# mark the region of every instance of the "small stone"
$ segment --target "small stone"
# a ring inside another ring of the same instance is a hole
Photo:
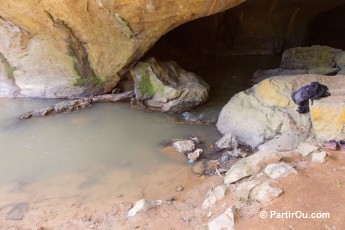
[[[240,149],[234,149],[231,153],[230,155],[235,158],[241,157],[244,158],[247,156],[247,153],[244,151]]]
[[[150,202],[152,203],[150,204],[153,204],[153,206],[158,206],[162,205],[165,201],[161,200],[155,200]]]
[[[196,147],[195,143],[193,142],[195,141],[189,140],[183,140],[181,141],[177,141],[173,143],[173,147],[178,151],[182,153],[189,153],[194,151]]]
[[[239,180],[249,176],[251,176],[261,171],[263,167],[265,167],[267,164],[272,163],[279,162],[282,156],[278,153],[263,152],[259,152],[254,154],[240,160],[233,165],[226,173],[224,179],[224,184],[228,184],[236,182]]]
[[[201,149],[197,149],[193,152],[188,154],[188,159],[193,162],[194,161],[196,161],[200,156],[203,152],[203,150]]]
[[[235,225],[235,207],[233,206],[231,206],[221,215],[216,218],[210,222],[208,224],[208,229],[211,230],[233,230]]]
[[[169,198],[165,200],[165,203],[169,205],[172,205],[174,201],[174,200],[173,196],[172,198]]]
[[[211,190],[208,195],[206,199],[204,201],[202,205],[203,208],[206,209],[213,207],[213,206],[216,202],[217,200],[215,195],[212,190]]]
[[[297,171],[288,164],[284,162],[280,162],[282,163],[267,165],[264,171],[267,176],[272,179],[278,179],[282,177],[286,177],[288,174],[292,173],[297,174]]]
[[[177,191],[175,192],[179,192],[183,191],[184,188],[180,185],[178,185],[179,186],[176,186],[175,190]]]
[[[230,134],[225,134],[222,138],[215,143],[215,148],[219,151],[227,149],[236,149],[238,146],[237,139]]]
[[[230,156],[231,152],[229,151],[225,151],[227,152],[224,152],[218,160],[220,164],[222,164],[227,163],[231,158],[231,154]]]
[[[228,188],[228,187],[224,185],[219,185],[221,186],[217,186],[213,191],[217,200],[220,200],[224,198],[227,190]]]
[[[311,153],[318,150],[319,148],[319,147],[309,143],[305,142],[302,143],[297,147],[296,152],[297,152],[303,156],[307,156]]]
[[[128,217],[132,217],[136,215],[139,212],[143,212],[148,210],[154,207],[156,207],[155,206],[154,202],[148,200],[142,199],[138,201],[137,201],[133,208],[129,211],[128,216]]]
[[[313,153],[312,156],[312,162],[318,163],[322,163],[326,162],[327,153],[323,151],[321,152]]]
[[[200,144],[200,141],[198,137],[190,137],[190,141],[191,139],[195,144],[199,145],[197,144]]]
[[[265,182],[255,187],[250,193],[250,199],[253,200],[263,203],[264,202],[268,202],[279,196],[283,193],[283,190],[279,188],[275,188],[270,186],[269,182]]]
[[[225,196],[227,189],[228,189],[227,186],[223,185],[219,185],[221,186],[218,186],[209,192],[206,199],[205,200],[202,205],[204,209],[210,208],[219,200],[223,199]]]
[[[21,220],[23,219],[25,214],[29,209],[29,203],[25,202],[24,202],[16,204],[16,205],[8,212],[6,216],[6,220]]]
[[[260,184],[260,182],[256,180],[252,180],[254,181],[250,181],[244,182],[237,186],[235,192],[235,197],[240,200],[243,201],[247,201],[249,199],[249,195],[253,188],[259,184]]]
[[[189,224],[190,222],[190,218],[186,217],[184,217],[181,219],[185,222],[183,223]]]

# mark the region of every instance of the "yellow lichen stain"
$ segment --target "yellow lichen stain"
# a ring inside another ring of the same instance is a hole
[[[313,127],[317,136],[322,137],[330,138],[338,136],[342,131],[344,127],[345,123],[345,107],[343,103],[333,103],[335,104],[318,102],[318,103],[311,106],[311,119]]]
[[[274,106],[285,107],[289,106],[290,102],[290,99],[283,95],[282,92],[284,89],[284,85],[282,84],[273,84],[272,79],[266,79],[260,83],[256,89],[255,93],[258,98],[264,103],[266,103],[270,106]]]

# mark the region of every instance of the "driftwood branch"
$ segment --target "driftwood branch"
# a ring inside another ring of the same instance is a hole
[[[77,110],[81,110],[88,107],[92,106],[93,103],[106,102],[117,102],[129,99],[131,99],[134,95],[133,91],[127,91],[127,92],[116,94],[109,94],[89,97],[87,98],[83,98],[67,101],[60,102],[52,106],[38,109],[28,112],[24,114],[19,117],[20,120],[27,119],[35,117],[41,117],[60,113],[73,111]]]
[[[132,91],[127,91],[127,92],[116,94],[108,94],[96,96],[92,97],[92,101],[95,102],[117,102],[125,100],[130,99],[134,96],[134,92]]]

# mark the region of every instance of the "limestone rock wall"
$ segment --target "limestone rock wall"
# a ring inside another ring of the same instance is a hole
[[[120,78],[130,65],[137,60],[165,33],[183,23],[193,19],[213,14],[238,5],[246,0],[195,0],[191,1],[179,0],[41,0],[20,0],[16,1],[0,0],[0,54],[1,59],[0,70],[0,96],[55,97],[70,97],[108,92],[116,85]]]

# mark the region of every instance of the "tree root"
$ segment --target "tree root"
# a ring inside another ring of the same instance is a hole
[[[56,104],[52,106],[38,109],[28,112],[20,116],[19,119],[22,120],[37,117],[42,117],[50,115],[59,114],[57,113],[69,112],[83,109],[92,106],[93,103],[106,102],[117,102],[125,100],[131,99],[134,95],[133,91],[127,91],[127,92],[116,94],[109,94],[87,97],[89,98],[82,98],[74,100],[68,101],[64,101]]]

